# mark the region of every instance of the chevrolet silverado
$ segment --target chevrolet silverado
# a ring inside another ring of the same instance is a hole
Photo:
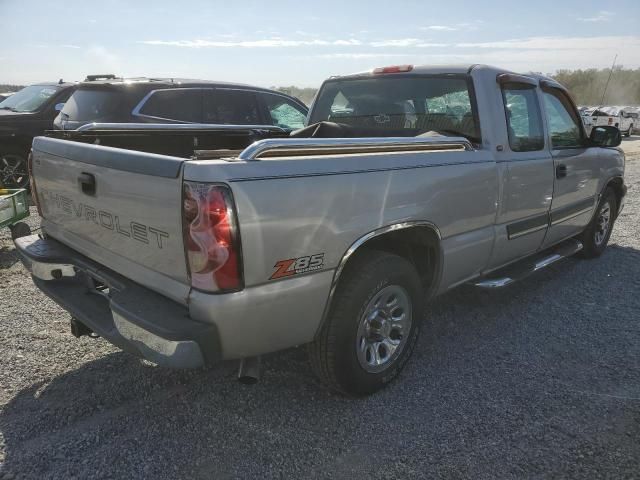
[[[197,367],[228,359],[241,359],[241,373],[254,369],[259,355],[307,343],[312,369],[330,388],[353,396],[378,391],[399,374],[415,347],[426,301],[461,284],[499,289],[567,256],[597,257],[603,252],[624,201],[624,155],[618,147],[621,133],[613,127],[598,126],[587,137],[573,100],[563,86],[538,74],[519,74],[488,66],[400,66],[326,79],[315,100],[304,128],[285,138],[262,139],[241,150],[195,150],[190,159],[55,138],[37,137],[33,143],[32,190],[42,217],[42,234],[15,240],[36,286],[71,313],[72,333],[98,335],[127,351],[164,366]]]

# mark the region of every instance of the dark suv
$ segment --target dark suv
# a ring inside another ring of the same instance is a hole
[[[47,130],[51,129],[53,120],[76,87],[76,83],[65,83],[61,81],[57,83],[43,83],[29,86],[17,92],[0,102],[0,186],[11,188],[27,186],[29,181],[27,171],[27,157],[34,137],[42,134]]]
[[[254,125],[272,125],[291,130],[304,126],[308,109],[302,102],[294,98],[275,91],[246,85],[194,80],[141,78],[131,79],[111,79],[81,83],[66,104],[54,122],[54,128],[60,130],[72,130],[89,123],[188,123]]]

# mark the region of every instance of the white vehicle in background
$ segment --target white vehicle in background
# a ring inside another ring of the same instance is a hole
[[[613,115],[608,112],[608,107],[595,107],[588,113],[592,118],[592,126],[603,126],[607,125],[611,126],[615,126],[616,120]]]
[[[626,137],[630,136],[634,128],[640,126],[640,114],[636,108],[630,107],[608,106],[609,107],[602,106],[604,107],[598,107],[592,111],[591,115],[592,119],[592,126],[600,126],[607,125],[617,127]]]
[[[621,122],[623,126],[620,130],[627,136],[629,136],[640,129],[640,107],[623,107],[620,111]],[[627,125],[625,129],[624,125]]]

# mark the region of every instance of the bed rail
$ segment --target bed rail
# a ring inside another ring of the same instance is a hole
[[[428,151],[450,151],[460,150],[468,151],[473,150],[472,144],[466,139],[462,137],[394,137],[382,138],[375,137],[369,138],[292,139],[268,139],[257,141],[243,150],[237,159],[244,161],[250,161],[278,157],[349,155],[387,153],[408,153]]]

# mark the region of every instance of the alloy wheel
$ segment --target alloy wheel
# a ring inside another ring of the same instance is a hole
[[[412,325],[412,307],[409,295],[405,289],[398,285],[390,285],[383,288],[373,296],[359,322],[356,343],[357,358],[362,368],[369,373],[377,373],[389,367],[400,354],[406,345]]]
[[[0,184],[4,185],[7,188],[24,188],[28,185],[29,181],[27,166],[25,159],[20,155],[8,153],[9,154],[0,154]]]
[[[606,238],[610,228],[611,220],[611,207],[609,202],[605,201],[600,209],[596,223],[594,238],[595,244],[599,246],[602,245]]]

